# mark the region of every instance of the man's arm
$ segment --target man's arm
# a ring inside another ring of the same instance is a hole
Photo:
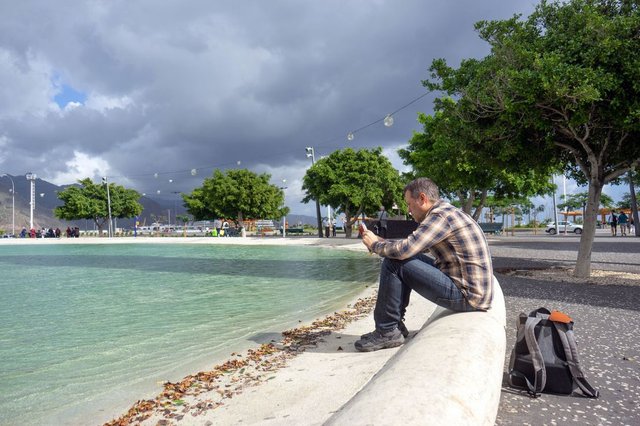
[[[370,250],[384,257],[399,259],[406,259],[414,256],[422,252],[445,239],[449,235],[450,229],[445,219],[438,215],[433,215],[427,217],[418,227],[415,231],[406,238],[402,240],[390,241],[379,238],[371,242]]]
[[[362,236],[362,240],[365,245],[369,250],[370,251],[372,251],[372,248],[373,244],[379,241],[385,241],[385,240],[375,234],[371,231],[368,230],[363,232]]]

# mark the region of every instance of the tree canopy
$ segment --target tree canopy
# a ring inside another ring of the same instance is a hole
[[[423,133],[415,133],[409,143],[408,148],[399,150],[399,154],[406,164],[412,166],[414,176],[427,176],[437,183],[442,195],[460,205],[463,210],[478,220],[489,194],[496,198],[517,198],[523,196],[543,195],[551,191],[552,185],[548,176],[554,162],[538,162],[536,167],[532,166],[530,161],[515,161],[502,155],[497,156],[491,143],[493,136],[487,132],[486,125],[477,121],[466,120],[460,110],[460,105],[449,98],[436,100],[436,112],[430,116],[419,114],[419,120],[424,126]]]
[[[109,214],[109,207],[106,184],[94,184],[89,177],[79,181],[79,186],[71,186],[58,193],[58,197],[64,204],[54,209],[54,214],[57,218],[68,220],[90,219],[94,221],[99,230],[101,236],[104,225],[108,222]],[[115,218],[131,218],[142,213],[143,207],[138,201],[141,195],[136,191],[109,182],[109,192],[111,211],[111,216]]]
[[[289,209],[283,206],[284,202],[284,191],[277,186],[270,183],[271,176],[265,173],[259,175],[246,169],[234,169],[225,171],[215,170],[212,176],[205,179],[202,186],[193,190],[190,194],[182,194],[184,205],[195,220],[202,220],[216,218],[232,218],[238,225],[243,226],[244,218],[278,218],[288,213]]]
[[[399,173],[382,153],[382,148],[356,150],[349,148],[335,151],[328,156],[319,160],[308,170],[303,179],[303,190],[307,192],[303,202],[307,203],[312,200],[318,199],[321,204],[333,206],[338,212],[346,214],[345,232],[349,238],[352,231],[352,225],[360,214],[374,214],[382,205],[389,211],[394,204],[403,209],[404,203],[402,191],[403,183]]]
[[[463,62],[458,70],[453,70],[441,60],[434,62],[433,77],[440,80],[434,87],[460,94],[469,115],[479,120],[493,120],[493,134],[508,132],[519,135],[515,149],[532,154],[536,151],[560,160],[566,171],[580,182],[590,185],[584,228],[579,249],[575,275],[586,278],[590,273],[590,260],[600,196],[604,185],[617,179],[640,162],[640,56],[640,9],[637,1],[593,0],[547,1],[543,0],[526,20],[516,16],[507,20],[478,22],[475,27],[491,47],[491,54],[483,60],[468,60]],[[515,148],[506,144],[495,144],[503,151]]]

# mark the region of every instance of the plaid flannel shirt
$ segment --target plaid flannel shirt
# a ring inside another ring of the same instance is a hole
[[[490,308],[493,296],[493,277],[492,264],[489,249],[483,232],[477,223],[467,214],[448,203],[440,201],[435,203],[417,229],[404,240],[391,241],[385,240],[374,243],[371,247],[372,251],[384,257],[399,259],[408,259],[422,252],[429,251],[435,258],[435,264],[441,271],[451,278],[454,283],[461,291],[471,306],[479,310],[486,310]]]

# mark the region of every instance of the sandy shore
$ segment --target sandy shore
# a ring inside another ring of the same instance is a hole
[[[134,402],[128,412],[113,413],[112,425],[142,424],[147,425],[188,425],[241,424],[308,425],[321,424],[358,392],[399,348],[369,353],[357,353],[353,345],[360,335],[373,329],[373,310],[377,283],[373,283],[343,310],[292,330],[285,331],[281,340],[258,346],[243,353],[234,353],[229,359],[207,371],[196,372],[175,383],[165,383],[163,391],[153,399]],[[367,251],[359,239],[302,237],[194,238],[176,238],[139,237],[135,238],[89,238],[50,240],[46,239],[0,239],[1,245],[48,244],[193,244],[290,245],[308,245],[339,249]],[[416,296],[409,307],[406,321],[408,328],[415,333],[424,323],[434,308],[433,304]]]
[[[153,400],[138,401],[129,411],[109,424],[114,425],[140,424],[145,425],[298,425],[320,425],[348,401],[377,373],[399,348],[367,353],[356,352],[353,344],[361,335],[374,329],[372,309],[375,303],[375,284],[366,290],[346,309],[284,333],[283,339],[234,356],[211,370],[193,374],[176,383],[166,383],[164,391]],[[424,299],[416,297],[409,306],[406,323],[412,335],[423,325],[436,306]]]

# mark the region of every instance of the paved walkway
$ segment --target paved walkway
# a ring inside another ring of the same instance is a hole
[[[529,312],[542,306],[567,312],[574,320],[581,364],[590,383],[600,390],[601,397],[595,400],[573,396],[543,395],[535,400],[508,387],[505,378],[496,425],[503,425],[640,425],[640,344],[639,340],[640,320],[640,286],[578,284],[551,282],[496,273],[505,295],[507,318],[507,350],[505,356],[505,374],[507,369],[511,349],[515,341],[516,319],[520,312]],[[575,264],[580,237],[572,236],[545,236],[505,237],[491,238],[490,244],[496,270],[536,268],[555,266],[571,266]],[[640,237],[613,237],[598,235],[594,243],[591,268],[640,273]]]

